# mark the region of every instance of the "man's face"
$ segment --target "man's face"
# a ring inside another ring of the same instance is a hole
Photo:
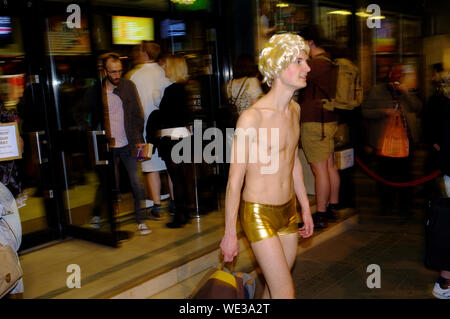
[[[123,70],[122,69],[122,65],[121,61],[114,61],[113,59],[109,59],[106,64],[106,70],[107,79],[114,85],[118,85],[120,81],[120,79],[122,75]]]
[[[296,89],[304,88],[307,84],[306,80],[307,74],[310,70],[310,68],[307,62],[308,56],[304,51],[300,51],[300,54],[296,58],[293,63],[289,65],[286,69],[281,72],[280,78],[282,82],[286,85],[293,87]]]

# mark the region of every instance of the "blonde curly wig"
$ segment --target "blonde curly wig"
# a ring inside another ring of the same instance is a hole
[[[262,83],[266,82],[270,87],[274,78],[275,78],[296,59],[302,50],[309,56],[309,47],[306,41],[301,36],[290,33],[284,33],[282,34],[274,34],[265,45],[259,56],[259,62],[258,66],[259,70],[264,77]]]

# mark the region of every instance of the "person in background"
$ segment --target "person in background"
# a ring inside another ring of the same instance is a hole
[[[0,244],[4,246],[9,246],[17,253],[20,247],[22,239],[22,230],[20,217],[14,197],[7,187],[0,182]],[[22,299],[23,297],[24,289],[23,278],[21,278],[8,294],[5,298],[10,299]]]
[[[313,25],[300,32],[310,46],[310,56],[309,65],[311,69],[307,79],[308,86],[299,93],[299,102],[302,106],[301,127],[301,144],[307,160],[310,165],[315,178],[315,186],[317,210],[313,217],[316,229],[328,227],[328,222],[337,220],[336,210],[338,209],[339,199],[340,177],[334,159],[335,136],[339,117],[336,113],[326,110],[322,104],[322,100],[333,94],[336,84],[330,80],[333,67],[330,54],[323,47],[326,42],[321,35],[320,30],[317,26]]]
[[[362,105],[362,117],[368,120],[368,143],[370,147],[375,153],[374,159],[377,173],[383,177],[393,182],[406,182],[410,177],[410,169],[411,163],[412,147],[418,140],[418,127],[415,118],[422,108],[422,103],[414,93],[409,91],[407,87],[402,83],[402,65],[393,65],[390,69],[387,79],[382,83],[373,86],[368,95],[366,100]],[[380,145],[390,117],[395,111],[394,107],[397,100],[398,105],[406,120],[406,124],[408,132],[409,148],[409,156],[402,158],[396,158],[377,155],[380,150]],[[377,189],[379,193],[382,208],[380,214],[384,215],[388,215],[392,213],[394,208],[393,204],[398,203],[398,214],[406,215],[410,214],[411,195],[411,191],[409,187],[393,187],[381,183],[377,183]]]
[[[125,77],[129,79],[135,84],[138,91],[144,113],[144,128],[146,128],[148,119],[151,113],[158,108],[165,89],[171,83],[166,77],[163,70],[157,62],[160,52],[160,46],[156,43],[148,41],[143,41],[135,55],[141,63],[135,66]],[[149,190],[153,201],[153,207],[151,211],[151,217],[158,220],[162,218],[161,213],[161,184],[160,171],[167,169],[165,164],[158,154],[158,149],[156,149],[150,160],[144,161],[141,164],[148,190]],[[173,187],[169,176],[168,181],[171,197],[173,199]],[[173,211],[174,207],[174,203],[172,199],[169,210]],[[146,140],[146,133],[144,130],[143,135]]]
[[[237,108],[237,113],[240,115],[246,109],[256,102],[261,96],[263,94],[258,76],[258,72],[257,67],[253,60],[253,57],[247,55],[243,55],[238,57],[233,68],[233,79],[228,82],[226,89],[228,99],[234,102]]]
[[[429,109],[424,119],[426,122],[426,126],[429,130],[426,135],[428,138],[428,142],[432,147],[436,153],[437,162],[437,166],[441,171],[444,178],[445,184],[450,184],[450,72],[441,70],[437,81],[439,84],[432,99],[432,104],[428,105]],[[440,275],[435,284],[432,292],[435,297],[441,299],[450,299],[450,268],[440,270]],[[440,251],[443,255],[442,260],[448,260],[449,251]],[[448,198],[450,196],[448,188],[446,190]],[[445,221],[442,218],[441,222]],[[450,207],[446,207],[448,208],[450,212]]]
[[[252,56],[247,55],[243,55],[238,57],[233,67],[233,79],[228,82],[226,86],[226,92],[228,100],[236,107],[236,117],[233,122],[237,121],[237,117],[242,114],[243,111],[252,105],[261,97],[263,93],[260,82],[258,78],[258,70]],[[233,132],[226,132],[226,146],[228,150],[230,150],[233,142]],[[225,163],[229,163],[228,157]],[[230,152],[225,152],[225,154],[229,154]]]
[[[184,57],[180,56],[168,55],[163,60],[163,64],[165,73],[171,83],[165,90],[159,108],[158,125],[160,138],[157,143],[161,156],[166,163],[169,175],[173,183],[175,207],[175,209],[172,221],[165,225],[169,228],[180,228],[189,222],[190,217],[189,206],[189,194],[188,190],[192,187],[190,180],[190,164],[182,161],[178,162],[172,155],[172,148],[179,143],[185,143],[186,139],[190,139],[191,134],[187,127],[189,125],[188,96],[186,89],[186,84],[188,80],[188,68]],[[146,129],[149,136],[152,128],[147,125]]]
[[[26,197],[23,191],[23,181],[20,167],[17,160],[0,161],[0,245],[9,246],[17,253],[21,245],[22,235],[21,221],[16,200],[20,198],[23,202],[22,205],[25,205]],[[14,112],[5,108],[0,95],[0,123],[19,122],[19,116]],[[5,298],[12,299],[19,299],[23,298],[24,286],[22,277],[14,287]],[[23,154],[24,149],[24,142],[19,135],[19,145]]]
[[[102,89],[106,134],[110,142],[110,148],[112,155],[115,171],[116,189],[119,190],[119,160],[122,161],[127,171],[135,203],[135,216],[139,231],[141,235],[146,235],[152,232],[142,220],[146,217],[145,210],[145,193],[140,171],[137,161],[137,144],[145,143],[142,135],[144,124],[144,119],[139,97],[136,87],[132,81],[122,78],[122,63],[117,54],[110,53],[102,57],[103,68],[106,73],[106,78]],[[99,216],[94,216],[93,219],[99,219]]]

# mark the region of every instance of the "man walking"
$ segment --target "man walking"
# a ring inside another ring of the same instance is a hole
[[[291,99],[297,89],[305,87],[307,75],[310,70],[306,62],[309,50],[308,45],[300,36],[287,33],[272,36],[261,53],[259,59],[259,69],[271,88],[269,92],[241,114],[239,118],[233,144],[232,159],[226,193],[225,206],[225,233],[220,245],[224,258],[224,262],[232,262],[239,250],[236,226],[239,207],[242,226],[267,283],[262,298],[295,298],[294,286],[291,271],[296,256],[299,234],[304,238],[311,237],[314,227],[303,180],[302,168],[297,153],[300,131],[300,106]],[[301,205],[304,226],[299,229],[296,207],[296,197]],[[256,155],[270,153],[269,163],[261,158],[254,160]],[[253,136],[251,131],[260,132],[258,136]],[[268,164],[276,170],[266,170]],[[270,138],[266,132],[270,130]]]
[[[115,173],[116,189],[119,190],[119,160],[122,161],[127,171],[135,203],[135,209],[136,221],[141,235],[146,235],[152,232],[143,221],[145,214],[145,194],[142,182],[140,170],[136,159],[137,155],[137,144],[145,143],[142,135],[144,122],[143,113],[139,101],[139,97],[135,85],[130,81],[122,78],[122,63],[117,54],[108,54],[102,58],[103,66],[106,76],[102,91],[102,97],[104,108],[105,124],[108,140],[109,138],[113,160]]]

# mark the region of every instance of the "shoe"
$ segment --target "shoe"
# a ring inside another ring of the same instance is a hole
[[[171,221],[173,222],[166,223],[166,227],[169,228],[173,229],[177,228],[181,228],[186,224],[184,223],[177,222],[175,221]]]
[[[150,218],[154,220],[162,220],[163,218],[161,214],[162,208],[161,210],[161,205],[157,205],[155,204],[151,210],[150,214]]]
[[[336,213],[335,209],[333,209],[328,206],[326,212],[324,213],[324,217],[330,222],[336,222],[338,219],[337,213]]]
[[[148,228],[148,226],[144,223],[142,223],[138,225],[138,230],[140,231],[140,235],[147,235],[151,233],[152,231],[152,230]]]
[[[90,226],[95,229],[99,229],[100,227],[100,217],[98,216],[93,216],[90,222]]]
[[[441,299],[450,299],[450,287],[449,287],[446,289],[442,289],[439,283],[435,283],[432,293],[436,298]]]
[[[321,212],[320,213],[316,213],[313,215],[314,229],[323,229],[328,227],[328,221],[326,217],[323,215],[326,213]]]

